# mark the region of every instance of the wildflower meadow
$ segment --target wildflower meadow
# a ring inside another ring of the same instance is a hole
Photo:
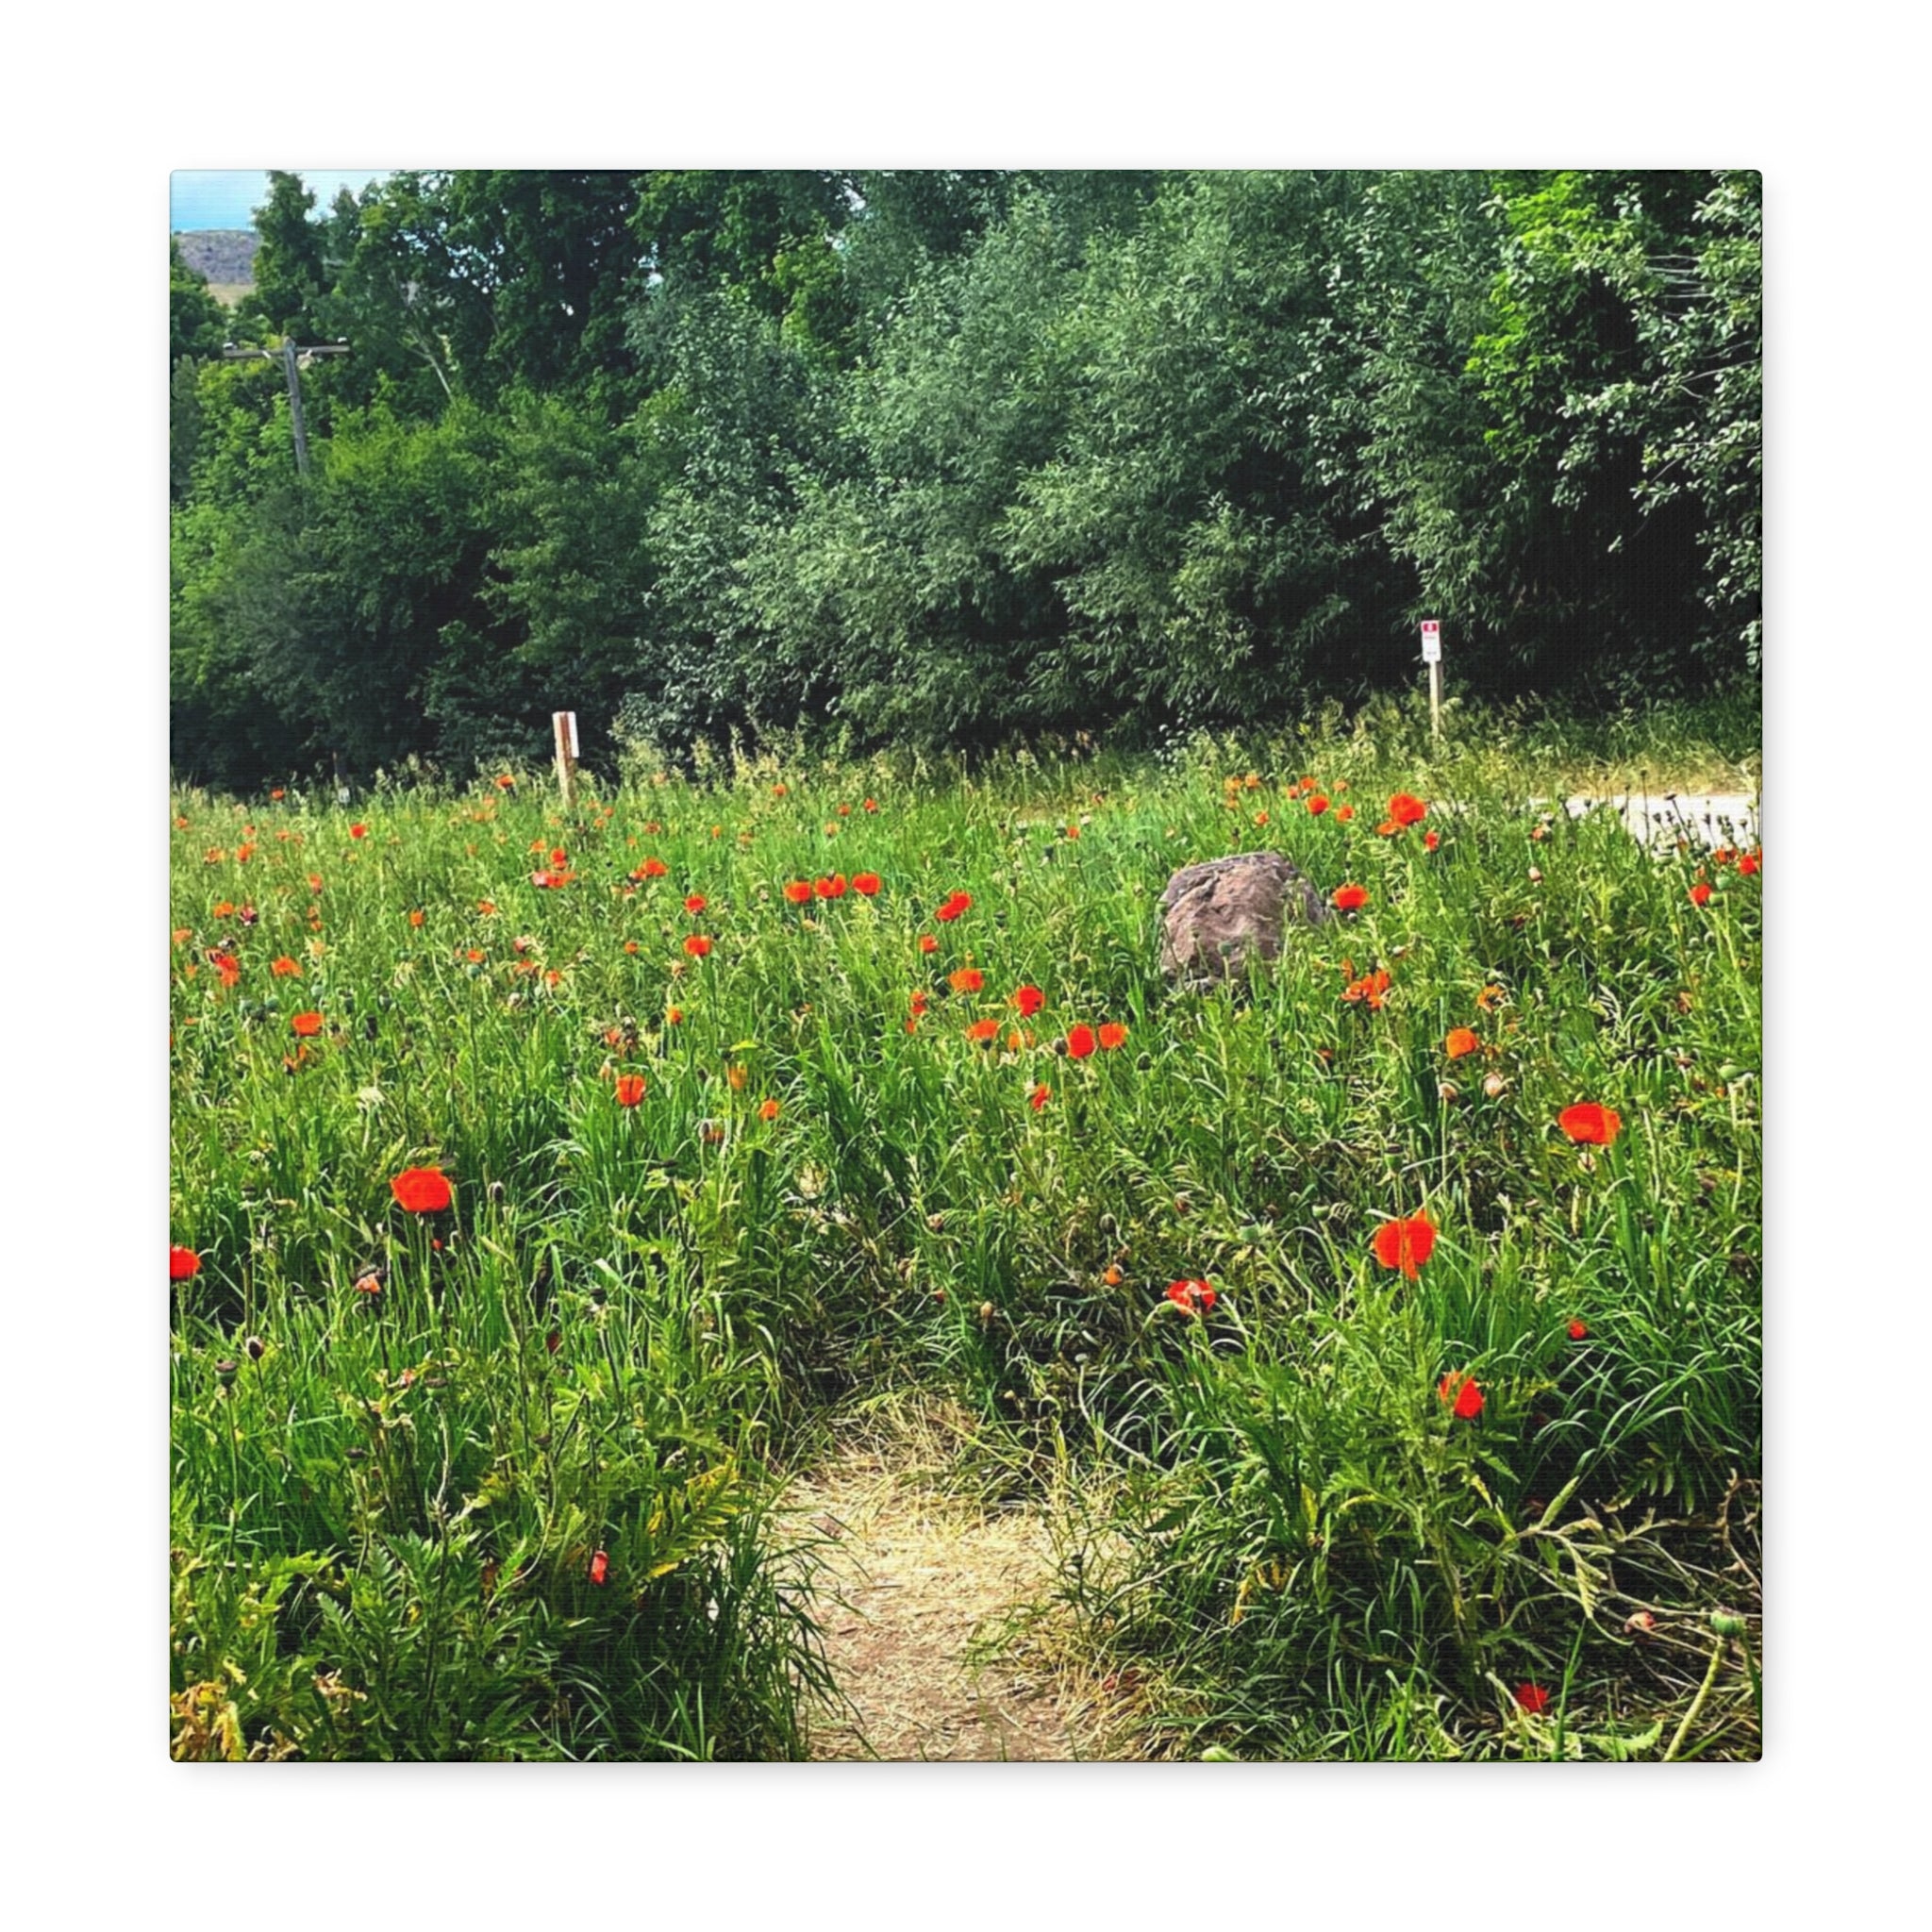
[[[1030,1610],[1101,1684],[1113,1755],[1147,1757],[1677,1759],[1758,1753],[1760,850],[1748,837],[1643,847],[1613,814],[1550,805],[1550,774],[1497,739],[1314,726],[1261,743],[1194,739],[1157,758],[1011,756],[967,767],[770,756],[675,774],[642,754],[565,808],[548,773],[501,770],[466,788],[379,786],[347,806],[291,782],[240,800],[180,791],[171,804],[172,1750],[177,1758],[791,1758],[811,1754],[811,1710],[836,1698],[812,1534],[779,1507],[843,1412],[896,1391],[942,1394],[971,1418],[986,1483],[1052,1516],[1056,1558]],[[1278,851],[1312,882],[1328,917],[1288,929],[1281,958],[1204,992],[1162,976],[1156,901],[1179,865],[1238,850]]]

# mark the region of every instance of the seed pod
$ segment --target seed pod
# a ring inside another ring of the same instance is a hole
[[[1492,1100],[1499,1098],[1507,1091],[1507,1083],[1501,1074],[1492,1072],[1486,1076],[1482,1086],[1485,1096]]]

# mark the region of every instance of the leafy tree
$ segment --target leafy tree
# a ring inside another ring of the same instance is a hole
[[[212,293],[206,276],[187,263],[181,254],[178,240],[170,236],[170,376],[183,357],[204,358],[216,355],[228,338],[228,315]]]

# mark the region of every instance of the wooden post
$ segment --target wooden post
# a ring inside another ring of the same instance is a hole
[[[562,803],[567,809],[575,805],[576,761],[578,743],[575,712],[560,711],[553,714],[553,725],[557,771]]]

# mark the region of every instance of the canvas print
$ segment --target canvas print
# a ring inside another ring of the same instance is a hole
[[[1761,181],[1752,171],[792,170],[180,173],[170,184],[170,1756],[178,1761],[1750,1760],[1761,1751]]]

